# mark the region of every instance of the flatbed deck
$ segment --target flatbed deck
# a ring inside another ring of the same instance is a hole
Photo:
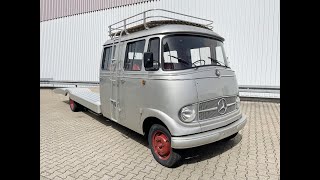
[[[55,93],[65,95],[65,96],[69,94],[70,99],[74,100],[75,101],[85,107],[89,109],[98,114],[101,114],[101,109],[100,94],[98,93],[92,92],[90,89],[86,88],[56,88],[58,89],[54,89],[54,91]]]

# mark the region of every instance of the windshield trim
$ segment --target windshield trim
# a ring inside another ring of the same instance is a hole
[[[163,55],[164,51],[163,44],[163,40],[168,37],[173,36],[181,35],[190,36],[196,36],[201,37],[208,38],[221,42],[223,44],[224,44],[223,41],[222,41],[214,36],[210,36],[199,34],[193,34],[179,33],[175,33],[173,34],[169,34],[162,37],[161,40],[160,44],[161,50],[161,67],[162,71],[180,71],[192,69],[199,69],[197,68],[212,66],[223,67],[227,69],[231,69],[231,68],[227,63],[226,65],[228,66],[218,65],[211,65],[213,64],[208,65],[204,65],[192,67],[181,69],[165,69],[164,66],[164,59]],[[226,58],[225,51],[224,53],[224,48],[222,49],[224,58]]]
[[[190,68],[181,69],[177,69],[169,70],[171,69],[166,70],[162,69],[165,71],[180,71],[192,69],[200,69],[198,68],[213,66],[218,67],[222,67],[227,69],[231,69],[232,68],[221,65],[200,65],[202,66],[188,67]]]

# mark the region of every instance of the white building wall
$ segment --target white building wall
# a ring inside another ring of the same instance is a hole
[[[236,72],[239,85],[270,86],[280,86],[280,5],[279,0],[160,0],[100,11],[72,16],[49,21],[41,22],[40,25],[41,32],[40,37],[40,48],[41,78],[52,78],[57,81],[99,81],[99,63],[101,56],[102,45],[108,38],[108,25],[130,16],[152,8],[161,8],[213,20],[214,31],[225,38],[225,47],[231,66]]]

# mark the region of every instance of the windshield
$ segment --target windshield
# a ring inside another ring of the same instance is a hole
[[[197,67],[208,66],[225,66],[227,67],[225,55],[222,42],[206,37],[186,35],[177,35],[173,36],[168,36],[163,39],[163,52],[162,56],[163,62],[163,70],[180,70],[193,68]]]

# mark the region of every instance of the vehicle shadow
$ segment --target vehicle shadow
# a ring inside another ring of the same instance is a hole
[[[240,142],[242,138],[242,134],[237,134],[237,136],[230,140],[224,141],[226,140],[222,140],[208,144],[197,147],[180,150],[177,150],[182,157],[182,161],[176,166],[179,166],[183,164],[192,164],[203,161],[209,159],[210,159],[223,153],[231,149],[235,146]]]
[[[203,161],[212,158],[221,154],[227,151],[235,146],[240,142],[242,138],[242,134],[238,134],[237,136],[232,139],[228,141],[224,141],[222,140],[202,146],[191,148],[179,150],[175,150],[182,156],[182,160],[174,167],[178,167],[184,164],[191,164]],[[118,131],[122,134],[122,136],[128,139],[129,138],[148,148],[149,148],[148,144],[147,139],[146,137],[131,130],[101,115],[96,114],[90,110],[86,111],[81,112],[89,116],[93,119],[96,120],[102,124],[106,126],[110,126]],[[64,101],[65,103],[69,105],[69,101]]]
[[[97,121],[106,126],[110,126],[120,132],[122,136],[126,138],[126,139],[130,138],[137,142],[146,147],[148,147],[148,143],[144,136],[140,134],[139,134],[132,130],[117,123],[103,116],[89,110],[85,110],[85,111],[74,112],[77,113],[83,113],[89,116],[93,119]],[[69,100],[62,101],[70,106],[69,105]]]

